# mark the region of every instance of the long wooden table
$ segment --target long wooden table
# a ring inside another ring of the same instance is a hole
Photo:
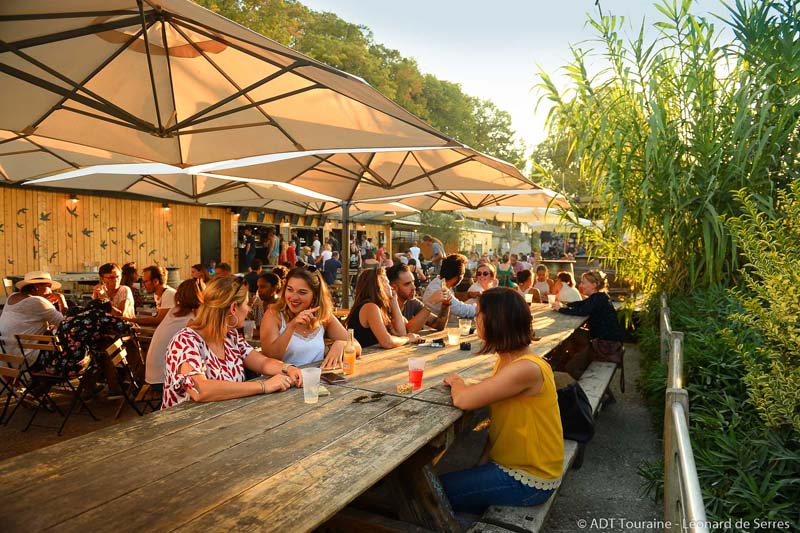
[[[440,378],[454,371],[479,380],[492,372],[493,356],[475,356],[454,346],[437,349],[412,346],[365,354],[358,363],[357,374],[341,386],[328,386],[330,393],[314,405],[304,404],[302,390],[205,404],[186,404],[75,438],[0,463],[0,523],[3,531],[34,531],[57,527],[60,531],[191,530],[238,530],[309,531],[324,523],[381,479],[395,476],[413,487],[406,499],[399,495],[400,518],[436,530],[458,529],[430,466],[430,459],[445,445],[464,412],[454,407]],[[542,307],[536,310],[537,351],[544,355],[580,326],[585,319],[555,314]],[[396,384],[407,381],[407,357],[422,356],[427,360],[423,388],[408,397],[396,394]],[[470,339],[474,352],[479,344],[473,335]]]

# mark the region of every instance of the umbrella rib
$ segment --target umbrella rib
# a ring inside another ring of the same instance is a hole
[[[185,40],[223,77],[244,97],[253,104],[255,103],[252,97],[245,91],[222,69],[214,62],[206,52],[196,45],[196,43],[192,40],[185,33],[178,23],[172,25]],[[285,137],[299,150],[305,150],[305,148],[298,142],[263,109],[259,105],[255,105],[256,109],[273,125],[278,128]],[[217,107],[211,106],[195,115],[196,116],[206,114]],[[275,75],[279,76],[291,70],[292,69],[282,69]],[[191,117],[186,121],[190,121],[195,117]]]
[[[254,102],[253,104],[243,105],[239,107],[212,115],[194,120],[190,122],[191,118],[186,120],[167,131],[171,131],[181,127],[193,126],[205,122],[213,120],[248,109],[285,98],[286,98],[322,87],[320,86],[310,86],[286,93]],[[270,120],[266,125],[277,127],[284,131],[274,120]],[[238,93],[231,96],[235,98],[242,95]],[[196,117],[204,112],[210,110],[208,108],[194,117]],[[219,107],[216,103],[213,107]],[[223,104],[220,101],[219,105]]]
[[[410,156],[411,156],[411,152],[409,151],[407,152],[406,152],[400,164],[395,172],[392,177],[391,182],[394,183],[394,182],[397,178],[401,170]]]
[[[164,44],[164,51],[168,75],[171,85],[170,92],[173,112],[168,122],[169,123],[173,115],[177,123],[177,105],[175,99],[175,95],[172,82],[173,78],[171,67],[171,58],[167,41],[166,28],[166,24],[162,23],[161,27],[162,35],[162,40]],[[177,148],[181,159],[181,163],[183,163],[183,155],[182,144],[180,136],[176,136]],[[193,181],[193,194],[195,188],[194,179]],[[159,124],[160,122],[160,113],[159,115]]]
[[[128,189],[137,183],[141,181],[147,182],[162,188],[180,195],[186,198],[191,199],[195,199],[193,197],[182,190],[159,179],[152,175],[143,175],[142,179],[138,180],[126,187]]]
[[[148,70],[150,78],[150,83],[152,92],[159,132],[163,131],[158,95],[156,87],[155,77],[153,69],[152,60],[147,32],[149,28],[155,24],[155,20],[148,26],[144,11],[142,0],[137,0],[139,8],[145,53],[147,61]],[[164,41],[164,49],[167,50],[167,43]],[[162,18],[162,26],[165,24]]]

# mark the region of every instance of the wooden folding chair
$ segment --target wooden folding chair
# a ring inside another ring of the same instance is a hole
[[[8,354],[0,352],[0,362],[4,363],[9,366],[0,366],[0,399],[4,394],[6,397],[2,413],[0,416],[0,424],[5,425],[11,417],[10,415],[6,420],[6,414],[12,398],[15,398],[17,404],[11,414],[15,412],[20,400],[20,396],[14,388],[14,383],[19,382],[25,362],[25,358],[19,355]]]
[[[140,416],[144,415],[137,405],[135,401],[141,388],[141,382],[134,370],[137,365],[143,368],[143,364],[135,361],[135,357],[129,358],[129,351],[127,345],[136,337],[126,336],[117,339],[110,345],[106,349],[106,353],[114,367],[119,370],[115,373],[117,381],[123,397],[115,414],[115,419],[119,417],[124,406],[127,404]]]
[[[67,366],[60,374],[50,374],[28,368],[30,377],[29,383],[20,399],[18,406],[28,395],[36,401],[35,409],[23,431],[27,431],[41,408],[49,405],[64,417],[61,425],[58,430],[58,435],[62,434],[67,421],[76,407],[84,408],[95,421],[99,420],[80,396],[84,387],[85,379],[94,369],[94,365],[90,364],[76,375],[70,375]],[[64,353],[57,337],[50,335],[27,335],[19,334],[15,336],[24,358],[26,351],[38,350],[40,358],[43,352],[51,352],[54,357],[64,357]],[[71,397],[71,402],[67,411],[63,413],[50,394],[55,386],[61,386]]]

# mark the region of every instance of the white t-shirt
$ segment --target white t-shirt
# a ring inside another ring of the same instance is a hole
[[[583,299],[580,293],[575,287],[571,287],[565,283],[562,283],[561,289],[560,289],[558,297],[560,302],[565,303],[580,301]]]
[[[316,259],[320,254],[321,242],[317,239],[315,239],[312,244],[312,257]]]
[[[162,293],[160,297],[154,293],[154,299],[156,300],[157,308],[162,309],[172,309],[175,305],[175,295],[177,291],[173,288],[165,285],[165,289]]]
[[[6,304],[0,317],[0,334],[10,342],[4,342],[5,351],[10,354],[21,355],[18,344],[14,340],[13,335],[20,334],[40,335],[45,332],[47,323],[58,325],[63,319],[63,315],[45,298],[38,296],[29,296],[13,304]],[[28,363],[33,364],[38,357],[38,351],[27,350],[25,355]]]
[[[164,318],[155,330],[146,357],[146,368],[145,379],[148,384],[158,384],[163,383],[164,379],[165,363],[167,348],[175,334],[186,326],[189,320],[194,319],[194,311],[185,316],[177,317],[174,313],[179,309],[173,308]]]
[[[332,251],[328,250],[323,250],[321,253],[322,259],[320,263],[324,268],[324,263],[332,257]]]
[[[418,246],[413,246],[409,248],[409,251],[414,259],[419,262],[419,255],[421,250]]]

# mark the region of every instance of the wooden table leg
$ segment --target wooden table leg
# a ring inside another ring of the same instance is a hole
[[[431,465],[432,459],[438,455],[441,450],[431,447],[425,447],[405,462],[390,475],[389,481],[397,497],[398,513],[401,520],[417,524],[423,527],[437,531],[460,532],[460,528],[441,484]]]

